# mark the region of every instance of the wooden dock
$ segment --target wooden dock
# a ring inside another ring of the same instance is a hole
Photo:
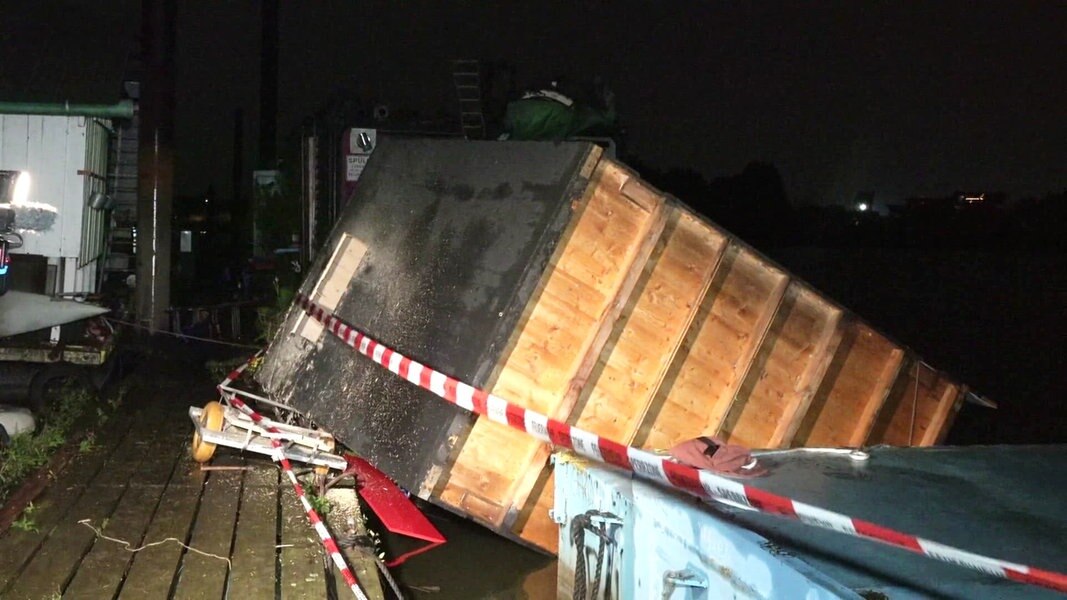
[[[34,502],[25,523],[33,523],[31,528],[13,527],[0,536],[0,597],[9,600],[53,598],[188,599],[223,598],[317,599],[350,596],[340,575],[326,557],[289,484],[269,459],[243,456],[221,448],[211,464],[238,469],[203,470],[188,457],[192,427],[185,411],[190,403],[203,403],[205,396],[185,402],[190,388],[167,390],[167,382],[130,395],[129,403],[96,434],[94,448],[80,453]],[[350,550],[349,561],[370,598],[382,598],[372,554]],[[90,525],[102,534],[144,549],[131,553],[124,544],[99,537]]]

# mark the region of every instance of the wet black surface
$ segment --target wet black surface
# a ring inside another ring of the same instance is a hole
[[[327,258],[343,233],[367,244],[367,253],[335,311],[344,321],[364,327],[368,334],[413,359],[431,361],[434,367],[476,386],[484,385],[536,286],[570,216],[572,201],[585,187],[577,175],[591,146],[585,143],[501,143],[457,140],[383,139],[367,166],[358,188],[321,254]],[[260,381],[277,396],[306,413],[356,451],[410,489],[418,491],[433,467],[444,463],[448,450],[470,428],[471,415],[359,358],[354,360],[350,350],[328,335],[321,349],[301,350],[294,335],[271,348]],[[325,265],[322,258],[309,272],[301,291],[311,293]],[[296,320],[292,315],[282,330],[291,330]]]

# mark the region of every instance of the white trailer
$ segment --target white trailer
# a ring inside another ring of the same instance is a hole
[[[23,232],[24,245],[12,253],[45,257],[48,261],[44,289],[24,290],[48,295],[71,296],[98,293],[107,226],[107,186],[108,148],[111,130],[110,120],[83,116],[0,114],[0,169],[22,171],[31,174],[31,200],[52,205],[59,210],[55,223],[47,232]]]
[[[72,380],[100,388],[116,364],[111,358],[114,343],[109,336],[87,341],[82,336],[61,340],[61,323],[101,312],[87,303],[69,302],[100,292],[107,254],[107,238],[113,202],[108,193],[109,145],[113,134],[111,117],[130,119],[134,115],[129,101],[114,106],[40,105],[0,102],[0,170],[28,173],[32,184],[27,200],[52,206],[58,211],[53,226],[42,231],[19,230],[24,244],[11,252],[13,259],[8,277],[20,281],[18,291],[9,291],[3,298],[3,318],[9,321],[7,330],[26,331],[53,323],[47,339],[19,336],[0,339],[0,395],[6,399],[28,399],[33,408],[40,411],[55,398],[58,389]],[[71,312],[65,317],[45,318],[40,306]],[[15,306],[22,297],[38,302],[38,306]]]

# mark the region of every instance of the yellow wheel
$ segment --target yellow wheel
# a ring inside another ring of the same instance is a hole
[[[221,431],[224,420],[224,408],[218,401],[208,402],[203,408],[199,420],[200,426],[212,431]],[[216,444],[206,442],[202,439],[198,430],[194,432],[191,448],[192,459],[200,463],[204,463],[211,459],[216,449]]]

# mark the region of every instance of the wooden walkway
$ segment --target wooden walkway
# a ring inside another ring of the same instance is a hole
[[[179,379],[152,384],[130,394],[127,409],[111,419],[97,434],[94,449],[81,453],[34,503],[31,518],[36,530],[10,529],[0,537],[0,598],[7,600],[60,598],[199,599],[219,598],[316,599],[351,596],[335,568],[328,562],[289,485],[271,461],[256,457],[241,458],[234,451],[219,449],[212,464],[240,469],[203,471],[187,457],[192,428],[185,410],[210,398],[211,386],[193,386],[202,395],[192,398],[190,386]],[[382,597],[372,555],[349,552],[350,563],[371,598]],[[129,542],[131,548],[156,544],[134,553],[117,542],[100,538],[88,524],[107,536]],[[187,550],[174,539],[206,554]]]

